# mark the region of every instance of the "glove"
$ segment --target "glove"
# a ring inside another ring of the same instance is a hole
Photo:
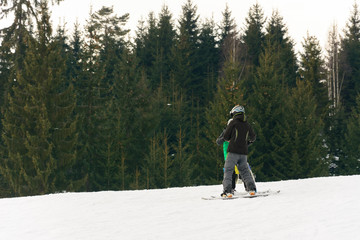
[[[223,130],[223,131],[217,139],[216,141],[217,145],[221,146],[224,142],[225,142],[224,137],[225,130]]]

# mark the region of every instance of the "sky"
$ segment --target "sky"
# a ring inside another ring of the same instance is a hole
[[[246,17],[250,9],[255,3],[259,3],[263,10],[266,18],[270,18],[273,10],[278,10],[288,28],[289,35],[295,42],[295,49],[298,51],[302,49],[302,43],[307,34],[317,37],[322,48],[326,46],[328,34],[335,22],[341,34],[350,16],[353,6],[359,0],[338,0],[334,1],[322,0],[219,0],[192,0],[197,7],[197,12],[201,20],[213,17],[216,23],[220,24],[224,10],[227,4],[232,12],[239,29],[244,27]],[[187,0],[88,0],[64,0],[57,6],[52,7],[52,20],[55,26],[67,22],[66,26],[71,29],[77,20],[83,26],[87,18],[89,20],[90,7],[91,5],[94,11],[98,10],[103,6],[113,6],[116,13],[120,16],[126,13],[130,13],[130,18],[126,27],[131,30],[131,35],[135,37],[135,31],[137,28],[139,20],[147,20],[149,12],[154,12],[157,17],[164,4],[168,6],[174,20],[178,20],[182,12],[182,7]],[[0,26],[6,25],[6,21],[1,21]]]
[[[258,2],[263,9],[266,18],[270,18],[273,10],[278,10],[288,28],[289,35],[295,41],[297,51],[303,48],[301,44],[308,33],[313,36],[315,36],[319,39],[321,47],[325,47],[327,42],[328,34],[334,23],[338,25],[339,32],[341,32],[349,18],[356,0],[342,0],[340,1],[316,0],[227,0],[192,0],[196,4],[200,20],[213,17],[216,23],[220,23],[223,17],[222,15],[227,3],[239,28],[243,28],[245,23],[245,19],[248,14],[250,7]],[[182,13],[182,7],[186,2],[186,0],[103,0],[71,0],[66,0],[53,9],[53,19],[54,23],[58,21],[71,23],[76,21],[83,22],[88,18],[91,4],[95,12],[103,6],[114,6],[114,11],[121,15],[129,12],[130,18],[127,27],[131,30],[133,35],[138,25],[139,19],[148,20],[148,14],[152,11],[157,16],[164,4],[168,6],[170,11],[173,15],[173,19],[179,19]]]
[[[280,190],[279,194],[265,197],[207,201],[200,198],[212,195],[219,195],[222,191],[222,185],[175,188],[152,190],[124,191],[110,191],[87,193],[65,193],[28,197],[0,199],[0,227],[1,239],[12,240],[34,239],[39,240],[97,240],[101,239],[112,240],[191,240],[204,239],[208,240],[231,239],[254,240],[306,240],[310,239],[323,240],[359,239],[360,213],[360,175],[355,176],[329,177],[273,182],[257,182],[258,191],[268,190]],[[244,192],[244,185],[237,185],[237,192]]]

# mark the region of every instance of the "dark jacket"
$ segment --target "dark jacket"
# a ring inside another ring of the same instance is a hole
[[[221,146],[225,141],[224,138],[224,134],[226,129],[224,129],[217,139],[216,141],[217,145]]]
[[[236,115],[233,120],[227,127],[224,134],[224,140],[229,141],[228,152],[241,154],[246,155],[248,154],[248,144],[253,142],[256,140],[256,136],[250,124],[246,121],[245,117],[242,113],[241,115]]]

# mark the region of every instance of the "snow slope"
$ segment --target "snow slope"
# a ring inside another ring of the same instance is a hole
[[[261,183],[257,183],[258,190],[281,190],[280,194],[262,198],[209,201],[201,200],[201,196],[218,195],[222,189],[221,185],[154,190],[84,193],[66,193],[41,196],[6,199],[0,199],[0,239],[7,240],[73,240],[152,239],[156,240],[169,239],[207,239],[277,239],[305,240],[314,239],[360,239],[360,176],[344,176]],[[239,186],[237,191],[243,191],[243,187]]]

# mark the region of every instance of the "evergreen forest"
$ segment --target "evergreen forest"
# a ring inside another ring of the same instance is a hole
[[[61,1],[33,0],[0,0],[1,20],[12,14],[14,18],[11,25],[0,30],[0,197],[18,197],[63,192],[149,189],[218,184],[222,181],[224,160],[221,146],[217,146],[215,141],[227,124],[233,106],[239,104],[245,107],[247,118],[258,138],[249,148],[249,162],[258,182],[338,175],[360,174],[360,11],[355,3],[345,28],[339,30],[335,24],[329,34],[327,47],[323,50],[316,36],[304,36],[301,52],[295,52],[295,44],[289,35],[285,20],[275,9],[271,16],[265,16],[261,6],[256,3],[249,9],[242,26],[238,26],[228,5],[222,12],[221,23],[210,19],[202,20],[198,13],[196,4],[191,0],[184,0],[181,14],[176,20],[165,4],[157,14],[150,12],[146,20],[139,21],[135,36],[130,39],[126,25],[130,14],[119,14],[107,6],[94,10],[89,16],[85,26],[75,25],[70,32],[65,26],[52,26],[50,6]]]

